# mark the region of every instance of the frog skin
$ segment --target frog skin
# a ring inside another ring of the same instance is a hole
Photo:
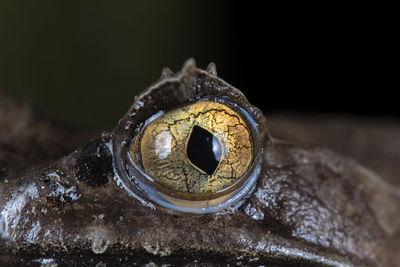
[[[196,68],[194,61],[189,59],[178,74],[164,68],[160,79],[136,98],[132,106],[113,131],[104,133],[85,144],[84,140],[91,137],[90,133],[66,131],[33,115],[30,109],[2,96],[0,102],[0,113],[7,112],[11,115],[1,117],[0,152],[0,265],[39,265],[60,266],[78,264],[84,266],[126,266],[152,264],[193,265],[219,265],[236,264],[240,265],[319,266],[400,266],[400,189],[386,180],[399,183],[395,172],[386,171],[390,177],[386,179],[354,160],[324,147],[309,145],[307,141],[317,140],[308,136],[325,136],[329,134],[317,127],[307,135],[306,127],[299,126],[299,120],[265,118],[261,111],[249,104],[241,92],[217,77],[215,65],[210,64],[206,71]],[[186,103],[208,95],[232,99],[249,110],[258,126],[262,140],[261,170],[254,188],[236,205],[213,213],[201,214],[182,213],[159,206],[142,196],[133,194],[125,187],[116,171],[116,159],[115,146],[132,138],[133,127],[167,104]],[[304,144],[273,138],[266,126],[271,130],[293,140],[299,135]],[[347,140],[337,148],[353,147],[351,141]],[[64,156],[67,151],[79,145],[78,149]],[[392,132],[400,133],[400,127],[392,128]],[[394,148],[391,155],[398,155]]]

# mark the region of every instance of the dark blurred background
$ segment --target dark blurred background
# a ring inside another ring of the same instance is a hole
[[[400,117],[396,92],[398,87],[395,49],[398,45],[391,17],[378,18],[362,12],[355,17],[352,11],[328,15],[325,9],[308,14],[286,10],[278,10],[238,1],[149,1],[138,3],[132,1],[36,2],[1,1],[0,6],[0,89],[20,99],[34,103],[47,117],[73,125],[97,128],[111,128],[129,107],[135,95],[158,78],[163,67],[168,66],[174,71],[179,70],[186,58],[195,57],[198,67],[205,68],[210,61],[217,63],[218,75],[244,92],[252,104],[259,106],[267,113],[282,111],[320,113],[340,113],[376,117]]]

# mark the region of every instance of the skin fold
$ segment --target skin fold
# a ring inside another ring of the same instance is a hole
[[[317,266],[400,266],[400,195],[398,171],[400,125],[395,122],[378,122],[350,118],[282,115],[265,114],[249,104],[241,92],[217,77],[215,65],[211,64],[206,70],[197,69],[193,60],[189,60],[176,75],[167,69],[163,70],[161,78],[135,99],[134,103],[112,132],[100,134],[68,130],[40,118],[32,109],[0,94],[0,215],[0,265],[36,265],[55,264],[59,266],[78,264],[84,266],[126,266],[150,264],[159,265],[166,264],[195,266],[236,264],[240,265]],[[261,170],[254,188],[235,205],[220,211],[206,214],[183,213],[158,206],[143,195],[131,193],[125,186],[116,167],[120,159],[115,146],[131,141],[138,126],[159,110],[190,103],[206,95],[233,101],[250,113],[259,128],[261,142]]]

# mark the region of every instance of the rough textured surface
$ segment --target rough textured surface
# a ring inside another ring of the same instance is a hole
[[[121,185],[110,170],[110,155],[110,135],[105,134],[82,148],[75,151],[46,166],[29,171],[18,171],[28,160],[21,156],[9,163],[9,152],[27,150],[37,162],[45,162],[63,153],[56,149],[65,141],[64,131],[53,141],[43,140],[52,155],[44,156],[29,140],[40,140],[41,134],[54,135],[51,124],[38,120],[30,139],[10,132],[2,132],[0,145],[12,147],[11,151],[0,149],[0,161],[9,171],[0,175],[0,264],[29,264],[33,265],[48,264],[69,265],[78,263],[89,266],[104,264],[127,266],[149,264],[212,265],[241,264],[255,265],[266,264],[305,266],[313,265],[330,266],[399,266],[400,229],[400,195],[398,187],[389,186],[378,175],[347,157],[338,154],[329,149],[283,142],[270,137],[265,128],[263,117],[255,116],[255,120],[261,128],[263,139],[262,170],[255,190],[241,206],[203,215],[183,214],[154,205],[144,205],[145,201],[132,197]],[[154,109],[164,108],[158,100],[163,99],[162,95],[143,93],[144,98],[137,98],[136,104],[143,100],[141,106],[133,106],[127,115],[130,119],[122,120],[120,124],[145,118]],[[237,91],[220,81],[192,69],[189,85],[207,81],[208,86],[222,87],[237,102],[247,106],[245,98]],[[301,133],[299,124],[287,123],[289,119],[277,120],[268,125],[272,133]],[[7,119],[0,112],[0,121],[10,129],[20,122]],[[393,140],[376,138],[382,142],[382,147],[399,142],[395,135]],[[343,146],[356,147],[348,138]],[[351,125],[345,122],[343,128],[351,129]],[[312,133],[306,133],[311,136],[302,140],[312,140]],[[179,88],[184,92],[191,86]],[[200,86],[197,93],[205,93]],[[20,107],[15,105],[16,115]],[[379,149],[379,153],[384,153],[385,149]],[[396,152],[388,149],[390,155]],[[396,180],[395,174],[390,180]]]
[[[268,127],[272,135],[287,140],[291,140],[297,143],[328,147],[344,155],[352,158],[375,171],[384,179],[394,184],[400,185],[399,172],[400,174],[400,164],[398,164],[400,157],[400,121],[392,118],[382,119],[378,119],[358,117],[331,115],[324,116],[312,114],[305,115],[285,114],[267,114]]]

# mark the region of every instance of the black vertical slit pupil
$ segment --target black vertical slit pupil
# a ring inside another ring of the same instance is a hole
[[[199,126],[194,126],[188,141],[187,148],[187,156],[191,163],[209,175],[212,175],[218,166],[219,162],[221,158],[222,151],[222,147],[219,141],[213,134]]]

